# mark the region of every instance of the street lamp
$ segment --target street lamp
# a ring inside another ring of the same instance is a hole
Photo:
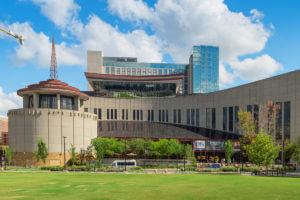
[[[64,142],[64,168],[66,164],[66,156],[65,153],[66,155],[65,142],[66,136],[63,136]]]
[[[126,156],[127,156],[126,153],[126,137],[125,140],[125,153],[124,151],[125,155],[124,154],[125,162],[125,171],[127,171],[127,167]]]
[[[13,32],[5,30],[5,29],[0,27],[0,30],[8,35],[13,37],[19,40],[20,45],[23,45],[24,43],[24,39],[22,35],[14,34]]]

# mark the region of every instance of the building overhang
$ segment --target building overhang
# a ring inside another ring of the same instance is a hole
[[[178,74],[166,75],[157,75],[137,76],[119,75],[103,74],[93,73],[85,72],[85,75],[88,81],[109,81],[114,82],[112,81],[125,82],[158,82],[167,83],[165,82],[172,83],[179,83],[183,80],[184,76],[184,74],[182,73]]]

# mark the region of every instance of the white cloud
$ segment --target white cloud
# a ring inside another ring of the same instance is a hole
[[[257,22],[264,17],[264,14],[256,9],[252,9],[251,11],[250,9],[250,14],[252,14],[252,20],[256,21]]]
[[[251,58],[247,58],[240,62],[233,62],[231,65],[234,70],[234,72],[236,75],[244,80],[248,81],[252,81],[265,78],[268,77],[273,74],[277,71],[282,69],[283,68],[281,64],[276,61],[271,57],[268,55],[264,54],[253,59]]]
[[[227,86],[225,85],[232,84],[234,83],[234,78],[235,78],[234,74],[233,74],[227,70],[225,66],[223,65],[225,64],[220,63],[219,68],[219,84],[220,88],[223,88]]]
[[[57,25],[61,27],[63,27],[71,21],[74,16],[76,16],[77,13],[80,8],[74,1],[75,0],[30,0],[34,3],[40,6],[42,14],[44,15],[52,21]]]
[[[2,115],[6,115],[8,110],[12,109],[21,108],[22,106],[22,98],[18,96],[16,92],[7,94],[5,93],[4,92],[1,86],[0,87],[0,114]]]
[[[81,9],[73,0],[59,1],[31,0],[41,7],[41,12],[52,21],[61,28],[62,33],[77,40],[78,44],[57,43],[57,57],[59,66],[86,65],[86,50],[102,50],[105,56],[133,56],[138,57],[139,61],[150,62],[161,62],[164,53],[169,53],[175,62],[188,63],[190,49],[194,45],[215,45],[220,47],[220,84],[222,88],[234,82],[235,78],[239,77],[244,80],[254,80],[267,77],[279,70],[281,65],[268,55],[264,55],[253,59],[246,59],[240,62],[239,57],[259,52],[263,50],[270,35],[270,30],[266,28],[260,20],[264,14],[256,9],[252,9],[248,17],[241,13],[231,12],[222,0],[158,0],[153,9],[141,0],[108,0],[110,11],[119,15],[121,19],[140,24],[141,20],[147,23],[152,28],[154,35],[147,34],[142,27],[126,33],[121,32],[95,15],[90,16],[87,23],[83,24],[77,16],[77,12]],[[21,64],[28,62],[35,63],[40,66],[50,66],[51,43],[48,37],[43,33],[38,33],[33,30],[29,23],[13,23],[10,28],[25,35],[25,45],[16,47],[16,58],[13,62]],[[257,66],[268,66],[257,76],[250,75],[256,73]],[[246,63],[247,68],[243,67]],[[223,67],[225,63],[227,68]]]
[[[253,8],[247,18],[243,13],[230,11],[223,0],[158,0],[153,8],[144,8],[146,4],[140,1],[126,0],[119,1],[113,0],[109,0],[109,6],[113,13],[117,13],[122,19],[136,22],[140,19],[145,20],[149,23],[156,36],[164,42],[163,50],[171,55],[174,61],[187,63],[190,50],[193,45],[215,45],[220,47],[220,84],[224,86],[227,84],[231,84],[233,79],[237,77],[232,75],[240,75],[243,80],[254,80],[255,76],[250,78],[244,76],[238,68],[231,67],[232,73],[229,73],[221,63],[226,63],[229,67],[233,64],[238,65],[238,57],[260,52],[264,49],[267,41],[270,36],[270,30],[266,28],[260,19],[263,18],[263,13]],[[256,79],[272,75],[276,70],[280,69],[277,62],[273,59],[274,62],[270,62],[271,58],[266,55],[261,58],[255,59],[255,64],[260,66],[264,65],[266,60],[269,60],[268,66],[261,75],[256,77]],[[141,15],[138,9],[141,5],[146,12]],[[257,68],[252,65],[248,70],[254,73]],[[150,18],[149,13],[153,15]]]
[[[135,30],[131,32],[125,33],[120,32],[117,27],[113,27],[103,21],[99,17],[92,15],[94,16],[90,16],[89,22],[85,25],[78,23],[72,26],[71,31],[75,34],[77,38],[81,43],[81,49],[88,50],[102,50],[105,56],[135,56],[139,58],[139,61],[152,62],[159,62],[162,60],[161,45],[161,41],[157,37],[148,35],[142,30]]]
[[[142,0],[125,0],[127,1],[121,0],[123,1],[117,0],[108,0],[109,6],[110,11],[119,15],[121,19],[134,21],[138,21],[142,19],[149,20],[153,17],[153,9],[148,7]]]
[[[38,33],[33,30],[31,26],[28,22],[20,23],[17,22],[6,26],[11,30],[16,33],[20,33],[25,39],[24,46],[17,45],[15,48],[15,54],[10,56],[14,59],[12,59],[12,64],[17,66],[21,66],[25,65],[29,62],[34,64],[38,67],[49,67],[51,58],[51,42],[48,36],[47,36],[42,32]],[[74,46],[69,47],[64,43],[56,44],[57,61],[59,66],[66,66],[79,65],[83,63],[82,58],[78,57],[78,53]]]

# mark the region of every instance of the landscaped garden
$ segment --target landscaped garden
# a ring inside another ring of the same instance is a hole
[[[100,199],[173,199],[264,199],[299,199],[300,193],[300,179],[296,178],[274,177],[265,177],[234,175],[191,174],[112,174],[78,173],[17,173],[19,172],[9,173],[0,173],[0,198],[5,199]]]

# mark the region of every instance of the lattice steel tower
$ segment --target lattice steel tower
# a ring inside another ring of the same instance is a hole
[[[52,49],[51,61],[50,72],[50,79],[58,79],[57,64],[56,56],[55,45],[54,35],[53,34]]]

